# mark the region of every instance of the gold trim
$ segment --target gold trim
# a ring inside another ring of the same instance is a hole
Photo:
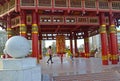
[[[37,31],[33,31],[32,33],[37,34],[38,32]]]
[[[89,57],[89,53],[85,53],[85,57]]]
[[[106,27],[106,24],[103,24],[100,26],[105,27]]]
[[[9,37],[13,36],[9,34],[8,37]]]
[[[110,33],[116,33],[117,30],[116,29],[114,23],[112,26],[111,24],[109,29]]]
[[[118,56],[116,55],[111,55],[112,60],[117,60],[118,58]]]
[[[7,28],[7,35],[11,35],[12,37],[12,29],[11,28]]]
[[[27,25],[23,24],[20,24],[20,26],[25,27]]]
[[[113,24],[109,26],[114,27],[116,26]]]
[[[32,33],[38,33],[38,28],[37,24],[32,24]]]
[[[22,34],[26,34],[26,32],[24,31],[19,32]]]
[[[32,26],[37,26],[37,24],[32,24]]]
[[[12,30],[12,29],[8,27],[7,30],[7,31]]]
[[[101,25],[100,29],[100,33],[106,33],[106,25],[102,24],[104,25]]]
[[[108,56],[107,55],[103,55],[105,56],[102,56],[102,60],[108,60]]]
[[[20,33],[26,33],[27,29],[25,25],[26,24],[21,24],[20,29]]]

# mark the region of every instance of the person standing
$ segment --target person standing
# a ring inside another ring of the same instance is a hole
[[[71,49],[67,49],[66,52],[68,55],[66,56],[70,57],[70,58],[73,62],[73,55],[70,50]]]
[[[49,55],[49,59],[47,61],[48,65],[50,60],[52,64],[53,63],[52,58],[52,50],[50,45],[47,51],[48,55]]]

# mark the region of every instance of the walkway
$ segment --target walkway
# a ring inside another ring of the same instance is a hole
[[[46,57],[42,59],[40,63],[42,68],[42,81],[52,81],[52,77],[55,76],[60,76],[73,75],[86,74],[95,73],[108,72],[112,70],[115,70],[116,67],[120,67],[120,64],[114,65],[110,65],[112,64],[104,66],[103,66],[101,62],[102,62],[100,58],[88,58],[90,59],[84,58],[74,58],[74,61],[72,61],[68,58],[65,58],[64,56],[63,63],[61,63],[60,58],[56,57],[53,58],[54,63],[52,65],[51,63],[49,64],[46,63],[47,59],[47,57]]]

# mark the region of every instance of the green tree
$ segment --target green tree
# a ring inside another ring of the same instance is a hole
[[[7,35],[6,31],[0,30],[0,55],[3,54],[3,49],[4,51],[5,44],[7,40]]]
[[[54,54],[56,54],[56,43],[54,41],[51,46],[52,46],[53,55]]]
[[[43,47],[42,52],[43,56],[45,56],[47,51],[47,48],[45,47]]]
[[[81,45],[80,45],[78,49],[79,51],[80,52],[84,52],[84,44],[83,44]]]

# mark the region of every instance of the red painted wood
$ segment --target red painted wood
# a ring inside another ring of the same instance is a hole
[[[85,3],[84,5],[85,1],[83,0],[82,1],[82,11],[84,15],[85,11]]]
[[[39,5],[38,0],[36,0],[36,6],[35,11],[38,12],[38,3]]]
[[[102,43],[101,41],[102,45],[102,56],[108,56],[107,53],[108,55],[107,46],[107,34],[102,33],[101,35],[101,39]],[[108,65],[108,60],[102,60],[102,64],[104,65]]]
[[[25,11],[21,11],[20,13],[21,21],[21,25],[24,24],[26,29],[26,15]],[[23,34],[23,32],[20,33],[21,36],[26,37],[27,37],[26,33],[28,32],[26,30]]]
[[[111,53],[113,57],[114,58],[115,55],[116,57],[118,53],[118,49],[117,38],[116,34],[114,30],[113,29],[110,33],[111,47]],[[113,14],[110,14],[109,16],[110,28],[112,25],[115,25],[113,17]],[[113,59],[112,58],[112,64],[117,64],[118,63],[118,59]],[[114,27],[115,27],[116,26],[114,26]]]
[[[73,53],[73,44],[72,37],[72,33],[70,33],[70,48],[72,55]]]
[[[11,19],[11,18],[8,14],[7,19],[7,28],[9,32],[11,32],[13,31],[10,31],[11,27],[11,21],[10,23]],[[13,33],[9,34],[8,32],[8,39],[11,37],[13,36],[11,34]]]
[[[16,3],[17,4],[16,7],[16,12],[19,12],[20,10],[20,0],[16,0],[15,4]]]
[[[89,56],[89,41],[88,32],[85,32],[84,44],[85,48],[85,52],[86,56],[84,57],[89,58],[88,54]]]
[[[76,33],[74,33],[74,42],[75,54],[79,54],[78,53],[77,44],[77,40]],[[77,56],[78,56],[79,55],[77,55]]]
[[[114,33],[110,33],[111,45],[111,52],[113,56],[117,55],[118,52],[117,49],[118,51],[117,46],[117,42],[116,44],[117,39],[115,34]],[[112,59],[112,64],[117,64],[118,63],[118,59]]]
[[[37,33],[34,33],[33,31],[32,36],[32,56],[37,58],[38,60],[39,58],[39,54],[38,56],[39,52],[38,43],[38,31],[36,31]],[[35,11],[33,11],[32,18],[32,24],[37,24],[37,15]]]
[[[38,58],[38,34],[32,34],[32,56]]]
[[[38,56],[39,54],[39,59],[42,59],[42,40],[39,40],[39,53]]]
[[[52,0],[52,12],[54,12],[54,0]]]
[[[108,49],[107,44],[108,44],[107,41],[107,33],[106,32],[102,33],[102,31],[100,35],[101,35],[101,40],[102,54],[102,58],[103,56],[102,63],[104,65],[108,65],[108,59],[104,59],[107,55],[108,57],[108,54],[107,47]],[[105,20],[105,15],[106,14],[102,13],[100,15],[100,22],[101,26],[104,25],[106,25]],[[106,31],[106,30],[105,29],[105,31]]]

